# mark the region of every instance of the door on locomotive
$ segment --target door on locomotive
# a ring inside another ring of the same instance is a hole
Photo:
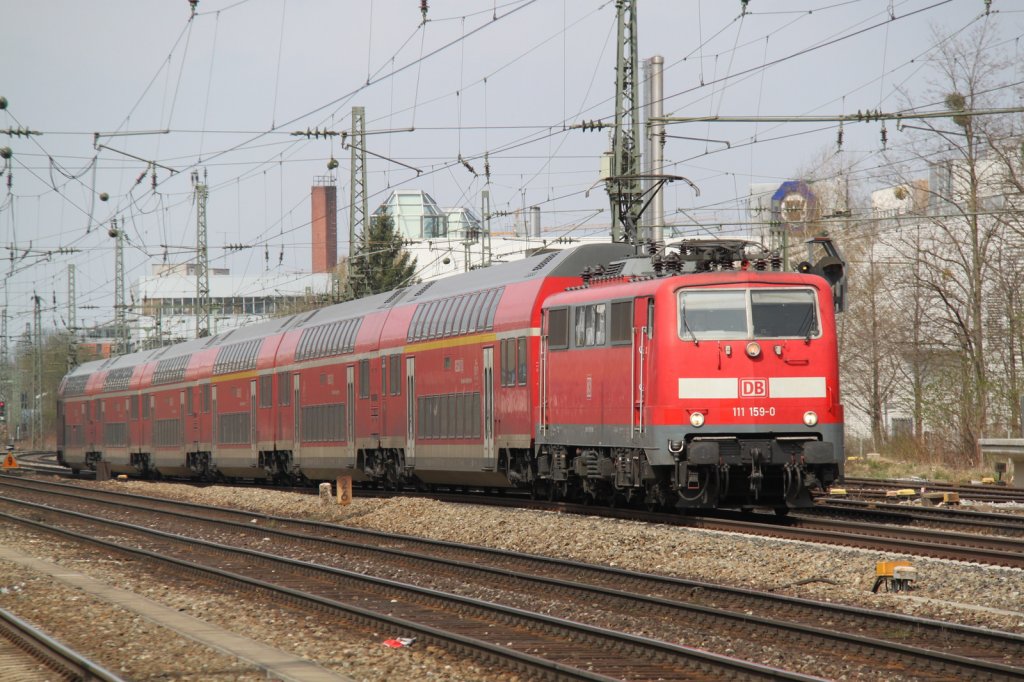
[[[612,302],[613,310],[616,305],[633,305],[632,327],[630,335],[632,348],[632,416],[631,433],[636,436],[643,435],[645,428],[644,412],[646,407],[648,386],[647,379],[650,374],[650,347],[653,334],[653,322],[654,298],[649,296],[635,298],[633,301]],[[613,313],[613,321],[619,317]]]

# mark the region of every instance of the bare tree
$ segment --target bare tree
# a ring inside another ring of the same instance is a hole
[[[995,269],[1007,232],[1005,222],[992,217],[989,198],[1000,191],[996,170],[998,162],[988,141],[1001,124],[997,117],[972,115],[993,106],[1001,90],[998,77],[1004,65],[999,58],[990,24],[984,23],[967,36],[945,41],[937,40],[938,54],[934,62],[937,73],[928,97],[953,111],[963,112],[944,120],[926,119],[924,134],[910,134],[908,161],[917,172],[929,168],[929,209],[912,230],[904,229],[883,236],[887,245],[907,265],[903,272],[909,289],[924,306],[909,322],[926,333],[926,338],[915,338],[915,358],[922,359],[921,344],[927,342],[932,356],[931,404],[924,404],[918,415],[935,414],[935,424],[955,424],[956,449],[966,463],[978,462],[977,440],[986,433],[993,396],[993,356],[986,322],[997,285]],[[912,369],[910,375],[922,379],[918,369]],[[909,179],[905,173],[897,180],[905,184]]]

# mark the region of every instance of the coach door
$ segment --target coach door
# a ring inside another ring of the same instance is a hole
[[[346,426],[345,438],[348,444],[346,448],[346,455],[350,464],[354,464],[355,460],[356,449],[355,414],[356,410],[354,378],[355,368],[353,365],[349,365],[346,370],[347,392],[347,404],[345,412]]]
[[[188,449],[185,446],[186,432],[186,390],[179,390],[179,417],[178,440],[178,445],[184,449]]]
[[[415,378],[415,357],[407,357],[405,381],[406,385],[406,434],[405,465],[410,468],[415,467],[416,415]]]
[[[217,384],[212,384],[211,389],[211,450],[215,452],[218,448],[219,425],[218,416],[218,403],[217,399],[218,389]]]
[[[485,466],[492,467],[494,463],[494,393],[493,370],[493,347],[485,347],[483,351],[483,395],[482,399],[483,413],[483,454]]]
[[[292,373],[292,390],[293,394],[292,398],[293,419],[292,442],[292,448],[294,461],[298,461],[301,448],[302,437],[301,426],[300,379],[300,375],[298,371]]]
[[[256,466],[258,462],[257,451],[258,453],[257,430],[257,381],[254,379],[250,379],[250,394],[249,398],[250,412],[249,438],[252,457],[251,465]]]

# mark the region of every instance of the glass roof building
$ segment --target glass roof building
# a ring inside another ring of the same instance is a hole
[[[411,240],[424,240],[448,237],[448,219],[446,213],[429,194],[421,190],[408,190],[400,189],[394,191],[391,195],[373,214],[378,215],[387,210],[393,219],[397,231],[404,237]]]
[[[471,209],[463,207],[446,208],[448,231],[449,236],[454,239],[476,241],[479,237],[482,230],[482,226],[481,221]]]

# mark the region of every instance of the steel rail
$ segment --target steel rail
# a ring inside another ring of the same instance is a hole
[[[95,680],[99,682],[125,682],[122,678],[99,665],[4,609],[0,609],[0,638],[6,639],[64,679],[86,681]]]
[[[501,578],[511,577],[537,584],[619,598],[682,611],[682,617],[711,618],[739,624],[781,629],[824,640],[827,647],[839,643],[849,647],[863,646],[932,664],[962,666],[975,673],[1009,675],[1016,669],[1001,663],[946,653],[950,635],[968,639],[968,648],[992,651],[1024,651],[1024,637],[924,619],[833,604],[820,604],[791,597],[716,586],[660,576],[641,574],[543,557],[515,556],[518,562],[534,561],[555,567],[554,575],[565,575],[573,568],[574,581],[545,577],[534,571],[528,574],[506,567],[490,568],[478,558],[448,559],[384,547],[369,547],[364,544],[322,536],[323,530],[339,528],[325,524],[287,519],[277,521],[307,528],[306,534],[251,523],[198,517],[192,512],[157,510],[137,504],[97,499],[92,493],[119,497],[123,494],[77,488],[74,493],[57,493],[103,505],[124,506],[130,509],[231,526],[237,530],[344,548],[347,556],[353,552],[385,554],[434,565],[490,573]],[[816,607],[822,620],[846,622],[836,612],[859,622],[849,626],[852,630],[865,630],[861,625],[866,618],[877,622],[867,626],[882,630],[926,632],[917,638],[942,649],[903,644],[893,640],[857,634],[781,618],[778,613],[787,606],[799,606],[803,612]],[[653,595],[682,585],[696,587],[743,599],[742,612],[729,610],[721,606],[712,608]],[[455,545],[456,549],[470,549],[482,555],[510,556],[502,551]],[[755,607],[775,615],[768,617],[755,615],[746,601],[769,602]],[[595,586],[590,574],[597,574],[596,581],[615,584],[617,589]],[[413,539],[420,543],[449,548],[453,544]],[[320,536],[311,538],[307,530],[316,531]],[[621,584],[626,580],[634,585],[628,589]],[[358,529],[345,528],[346,532],[363,533]],[[39,488],[25,486],[27,490],[42,492]],[[223,508],[213,508],[214,513],[222,513]]]
[[[568,633],[569,638],[578,642],[600,640],[607,647],[626,646],[648,651],[661,659],[688,660],[696,667],[691,673],[701,675],[699,669],[715,668],[712,679],[722,674],[737,674],[765,679],[814,680],[818,678],[644,637],[587,625],[520,609],[365,575],[361,573],[294,560],[259,551],[233,547],[70,511],[44,505],[15,500],[35,511],[72,517],[89,523],[119,528],[142,535],[204,548],[213,551],[276,563],[284,567],[334,576],[385,589],[456,604],[493,614],[496,620],[512,619],[537,632],[555,629]],[[394,627],[441,644],[453,644],[547,674],[556,674],[559,678],[608,681],[616,679],[553,660],[510,649],[461,634],[367,609],[211,566],[186,561],[140,548],[129,547],[15,515],[0,512],[0,517],[78,540],[213,576],[251,587],[285,595],[294,600],[320,608],[326,608]]]

